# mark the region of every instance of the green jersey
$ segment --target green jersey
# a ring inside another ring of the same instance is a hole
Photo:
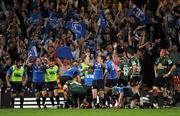
[[[72,94],[85,94],[86,93],[86,89],[79,83],[73,80],[70,80],[66,82],[66,85],[68,85],[69,89]]]
[[[133,56],[130,60],[130,63],[132,67],[134,66],[138,67],[136,69],[136,71],[134,75],[139,75],[140,73],[140,66],[141,68],[140,63],[138,58]],[[132,75],[132,70],[130,72]]]
[[[52,82],[57,81],[59,70],[58,66],[56,64],[55,66],[47,68],[46,71],[45,78],[45,82]]]
[[[84,79],[85,76],[88,75],[88,71],[86,70],[90,67],[88,65],[83,62],[82,64],[81,62],[80,68],[83,76],[81,76],[81,79]]]
[[[128,59],[123,57],[120,61],[119,65],[120,77],[122,79],[128,81],[129,78],[128,78],[130,74],[130,71],[131,67],[130,63]]]
[[[173,64],[171,59],[167,57],[161,57],[157,58],[155,63],[157,67],[157,72],[159,77],[163,76],[164,74],[168,73],[168,72],[170,68]]]

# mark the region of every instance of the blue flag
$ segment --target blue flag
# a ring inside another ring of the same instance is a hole
[[[144,25],[145,23],[145,25],[149,23],[150,21],[149,17],[148,17],[143,13],[141,9],[140,9],[135,5],[134,4],[132,11],[136,18],[138,18],[140,22]]]
[[[106,26],[106,24],[105,13],[102,9],[99,14],[98,25],[100,28],[100,29],[104,29]]]
[[[76,40],[77,39],[80,39],[81,37],[85,37],[86,32],[86,28],[84,23],[78,22],[76,22],[68,21],[66,25],[66,28],[71,30],[75,35]]]
[[[48,25],[49,25],[51,29],[59,29],[57,28],[62,27],[62,24],[56,13],[52,12],[49,14],[48,21]]]
[[[36,47],[35,42],[31,41],[29,45],[28,52],[28,57],[33,59],[37,57],[38,56]]]
[[[72,52],[70,48],[71,47],[60,47],[56,49],[56,56],[60,58],[67,59],[69,60],[73,58]]]

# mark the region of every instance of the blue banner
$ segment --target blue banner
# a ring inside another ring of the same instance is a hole
[[[76,40],[77,39],[80,39],[81,37],[85,37],[86,32],[86,28],[84,23],[78,22],[76,22],[68,21],[66,25],[66,28],[71,30],[75,35]]]
[[[102,9],[99,14],[99,17],[98,24],[100,28],[100,29],[104,29],[106,26],[106,24],[105,13]]]
[[[28,57],[33,59],[37,57],[38,56],[36,46],[34,41],[31,41],[28,48]]]
[[[132,12],[135,16],[135,17],[139,19],[140,22],[144,25],[145,23],[145,25],[149,23],[150,21],[149,17],[146,16],[142,11],[142,10],[135,5],[134,4],[132,11]]]
[[[71,47],[60,47],[56,49],[56,56],[60,58],[67,59],[69,60],[73,58],[72,52],[70,48]]]
[[[56,13],[52,12],[50,12],[48,19],[48,26],[52,29],[59,29],[57,28],[62,27],[62,24]]]

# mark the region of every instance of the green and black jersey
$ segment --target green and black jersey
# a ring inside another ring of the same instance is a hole
[[[159,57],[158,59],[157,57],[155,64],[157,67],[157,69],[158,77],[162,77],[164,74],[168,73],[168,72],[173,65],[173,64],[172,60],[168,57]]]
[[[66,82],[65,85],[68,85],[69,91],[70,89],[71,94],[85,94],[86,93],[86,89],[79,83],[73,80],[70,80]]]
[[[141,68],[140,63],[138,58],[133,56],[130,60],[130,65],[133,66],[131,67],[136,66],[136,71],[134,75],[140,75],[140,66]],[[130,70],[130,74],[132,75],[132,70]]]
[[[129,79],[131,67],[130,63],[128,58],[122,57],[119,64],[120,78],[123,80],[128,81]]]

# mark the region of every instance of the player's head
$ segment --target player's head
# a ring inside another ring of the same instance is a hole
[[[102,62],[102,58],[99,54],[96,58],[96,60],[99,64],[100,63]]]
[[[107,60],[112,60],[113,58],[112,54],[110,53],[108,53],[107,56]]]
[[[79,65],[77,61],[74,61],[72,64],[73,67],[78,67],[78,65]]]
[[[160,52],[160,57],[165,57],[170,53],[165,49],[161,49]]]
[[[93,72],[93,67],[91,65],[88,69],[88,74],[92,74]]]
[[[122,51],[122,55],[123,57],[127,57],[127,52],[126,51],[128,50],[124,49]]]
[[[133,53],[135,53],[133,49],[129,48],[127,50],[127,57],[130,58],[135,54]]]
[[[41,62],[41,58],[37,57],[35,61],[36,66],[37,65],[41,65],[42,61]]]
[[[19,68],[23,65],[24,60],[22,59],[18,59],[20,60],[17,60],[16,66]]]

